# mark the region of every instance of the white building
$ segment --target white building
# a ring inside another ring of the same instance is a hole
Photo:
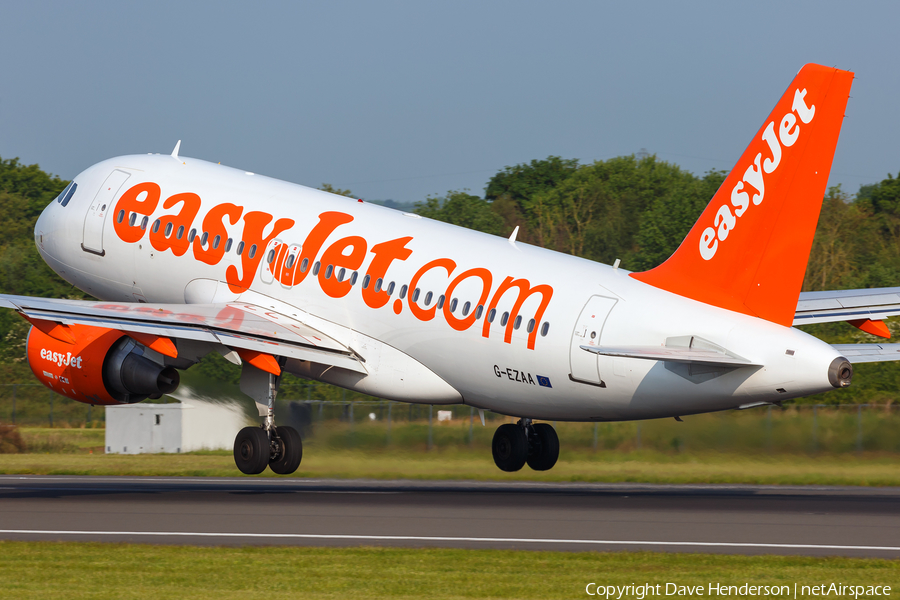
[[[142,403],[106,407],[105,447],[106,453],[125,454],[158,453],[177,453],[201,450],[231,450],[238,431],[248,423],[246,417],[239,406],[216,404],[192,400],[186,403],[154,404]]]

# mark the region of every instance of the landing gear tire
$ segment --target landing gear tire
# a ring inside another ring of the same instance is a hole
[[[275,430],[276,435],[273,441],[273,450],[277,448],[277,457],[267,464],[274,473],[282,475],[287,475],[295,472],[301,463],[302,457],[302,443],[300,435],[294,428],[285,426],[277,426]]]
[[[558,436],[554,429],[550,424],[544,423],[539,423],[532,426],[532,434],[529,438],[529,451],[527,460],[527,464],[535,471],[545,471],[550,469],[556,464],[559,454],[559,441]]]
[[[270,446],[268,436],[264,428],[257,427],[245,427],[239,431],[235,439],[234,448],[234,457],[236,465],[241,472],[250,475],[262,473],[268,464],[270,455]]]
[[[519,425],[511,424],[504,424],[499,427],[493,436],[492,447],[493,458],[497,467],[506,472],[514,472],[520,470],[524,465],[528,457],[528,442],[525,429]]]

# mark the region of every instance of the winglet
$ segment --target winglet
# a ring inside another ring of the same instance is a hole
[[[633,278],[658,288],[711,305],[754,316],[789,327],[793,321],[854,73],[808,63],[799,72],[676,252],[663,264],[646,272],[630,274]]]
[[[174,149],[171,154],[172,157],[178,159],[179,149],[180,151],[181,140],[178,140]]]
[[[509,242],[513,245],[515,245],[517,234],[519,230],[519,226],[516,226],[511,234],[508,239]]]

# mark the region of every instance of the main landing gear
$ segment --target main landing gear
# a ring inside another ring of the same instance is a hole
[[[285,475],[296,471],[302,461],[302,443],[300,435],[294,428],[285,426],[274,426],[274,403],[279,378],[269,373],[267,398],[268,402],[267,414],[261,427],[245,427],[238,432],[234,445],[234,457],[236,465],[240,471],[246,474],[261,474],[268,466],[274,473]]]
[[[539,471],[549,470],[556,464],[559,454],[559,439],[553,427],[546,423],[533,424],[532,419],[521,419],[515,424],[505,424],[500,426],[495,433],[492,444],[492,452],[495,463],[502,471],[513,472],[520,470],[526,463],[534,470]]]

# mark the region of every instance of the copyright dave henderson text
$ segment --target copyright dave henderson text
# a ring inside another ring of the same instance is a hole
[[[753,596],[814,597],[836,596],[857,598],[864,597],[891,597],[891,587],[880,585],[852,585],[841,583],[823,583],[815,585],[804,585],[795,583],[791,585],[758,585],[747,583],[739,585],[728,585],[710,582],[707,586],[701,585],[682,585],[673,583],[655,584],[606,585],[591,582],[587,584],[585,591],[590,596],[599,596],[608,600],[630,598],[641,600],[647,597],[658,596]]]

